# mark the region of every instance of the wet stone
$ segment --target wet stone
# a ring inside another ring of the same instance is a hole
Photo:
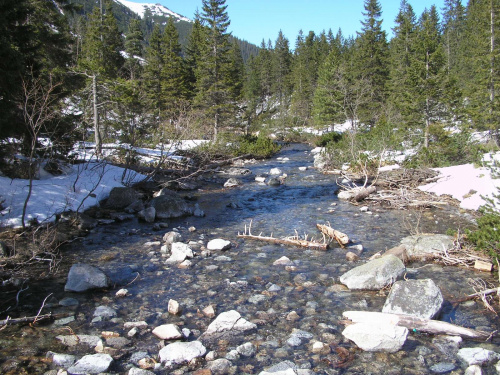
[[[457,367],[452,363],[440,362],[442,363],[438,363],[430,367],[430,371],[433,373],[438,374],[444,374],[454,370]]]
[[[107,354],[95,354],[93,355],[87,355],[83,357],[79,360],[71,367],[68,369],[68,373],[77,375],[80,374],[98,374],[104,372],[108,370],[113,360],[111,356]]]

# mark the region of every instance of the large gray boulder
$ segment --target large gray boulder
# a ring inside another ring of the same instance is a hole
[[[190,361],[195,358],[201,357],[205,355],[207,351],[204,345],[199,341],[195,341],[191,342],[177,342],[170,344],[166,346],[160,350],[159,355],[161,362],[168,366],[185,363]]]
[[[423,260],[435,258],[454,247],[454,238],[451,236],[440,234],[424,234],[420,235],[415,235],[406,237],[401,240],[401,244],[406,248],[407,255],[412,260]]]
[[[152,199],[150,203],[150,207],[154,207],[156,211],[156,218],[161,219],[177,218],[178,217],[193,215],[194,211],[194,206],[190,204],[179,195],[175,192],[163,189],[161,195],[157,197]]]
[[[404,314],[426,319],[431,319],[437,316],[441,310],[444,300],[441,292],[438,286],[430,279],[416,280],[398,281],[392,287],[383,307],[382,312],[400,314]]]
[[[68,369],[68,374],[97,374],[102,373],[107,371],[113,361],[112,357],[108,354],[96,354],[92,355],[86,355],[76,362],[73,366]]]
[[[498,361],[500,359],[500,355],[496,352],[479,347],[473,348],[463,348],[459,350],[457,354],[458,358],[469,365],[482,365],[490,363],[494,361]]]
[[[395,282],[405,272],[405,267],[402,261],[394,255],[389,255],[373,260],[365,264],[352,269],[340,277],[340,282],[345,285],[350,289],[355,289],[378,290],[383,288]]]
[[[140,196],[138,192],[132,188],[128,187],[114,187],[110,192],[109,198],[107,200],[105,206],[107,208],[120,210],[126,208],[137,201],[140,200]]]
[[[101,289],[109,287],[110,280],[105,273],[98,268],[87,264],[74,264],[69,271],[67,282],[65,286],[65,291],[76,292],[84,292],[93,289]]]
[[[385,323],[377,324],[358,323],[347,326],[342,333],[343,336],[354,342],[357,346],[366,351],[378,351],[391,352],[391,353],[399,351],[405,343],[408,334],[408,330],[407,328]]]

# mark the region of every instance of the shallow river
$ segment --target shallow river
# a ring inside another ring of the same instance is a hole
[[[94,353],[87,348],[67,348],[54,339],[56,335],[81,334],[101,335],[102,331],[113,331],[127,338],[123,322],[145,320],[151,329],[161,324],[175,323],[192,331],[190,339],[195,340],[212,320],[199,312],[209,305],[214,305],[216,314],[235,309],[245,318],[258,323],[258,331],[241,338],[241,344],[250,341],[258,348],[255,355],[232,361],[235,374],[257,374],[272,365],[287,360],[319,374],[427,374],[439,368],[454,368],[457,375],[466,369],[451,352],[439,348],[432,336],[412,333],[402,351],[394,354],[363,352],[342,337],[341,312],[348,310],[380,311],[388,292],[352,292],[338,288],[339,276],[374,254],[397,245],[402,238],[417,231],[438,233],[467,226],[467,220],[452,209],[417,211],[399,211],[371,208],[369,213],[361,212],[359,207],[338,200],[334,193],[337,187],[335,176],[319,174],[312,166],[313,156],[305,145],[291,145],[271,160],[245,165],[253,174],[240,177],[244,185],[231,189],[222,189],[220,184],[209,184],[204,189],[192,193],[207,215],[203,218],[191,217],[169,221],[169,228],[155,231],[152,225],[133,221],[98,226],[86,237],[76,242],[67,250],[58,275],[41,286],[33,286],[32,310],[51,291],[54,295],[44,312],[71,313],[76,320],[65,325],[43,325],[35,327],[9,327],[0,333],[0,373],[43,373],[54,367],[45,357],[47,351],[82,355]],[[491,276],[465,269],[431,264],[410,264],[407,278],[432,278],[441,289],[447,302],[442,319],[473,328],[496,330],[497,318],[478,301],[451,306],[450,301],[474,292],[466,280],[480,277],[491,284],[496,282]],[[357,263],[346,262],[345,251],[336,246],[325,252],[307,250],[236,238],[251,221],[252,233],[282,237],[297,234],[321,239],[315,225],[329,223],[364,248]],[[97,293],[77,294],[64,292],[65,277],[71,263],[82,262],[97,265],[128,283],[129,297],[115,298],[116,289]],[[161,240],[163,233],[178,228],[184,243],[191,241],[193,250],[200,254],[202,246],[215,237],[232,241],[232,248],[223,254],[226,258],[196,256],[190,269],[167,266],[159,245],[147,243]],[[115,362],[110,373],[127,373],[132,353],[147,352],[153,357],[157,357],[160,341],[146,330],[130,339],[130,343],[114,352]],[[267,173],[276,166],[289,176],[281,187],[272,187],[254,182],[256,174]],[[116,319],[91,324],[95,307],[106,304],[118,312]],[[308,331],[314,337],[297,346],[287,343],[293,329]],[[273,262],[284,255],[297,263],[297,270],[289,271],[282,267],[273,266]],[[169,299],[177,300],[184,311],[180,316],[169,315],[166,310]],[[312,353],[311,346],[315,340],[331,345],[331,353]],[[78,299],[79,307],[60,307],[57,302],[66,297]],[[222,344],[214,348],[222,358],[233,348]],[[500,352],[499,341],[480,345]],[[171,372],[160,369],[156,373],[190,373],[188,367]],[[483,368],[484,374],[496,374],[492,366]],[[477,346],[478,343],[466,341],[461,346]],[[310,167],[303,172],[298,167]],[[222,182],[230,176],[220,177]]]

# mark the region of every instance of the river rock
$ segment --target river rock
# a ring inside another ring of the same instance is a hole
[[[282,257],[273,262],[273,265],[278,266],[293,266],[296,264],[287,257],[285,256]]]
[[[482,375],[483,373],[481,367],[478,365],[474,365],[470,366],[465,370],[464,375]]]
[[[167,324],[156,327],[152,332],[155,336],[163,340],[174,340],[183,338],[184,336],[178,326],[174,324]]]
[[[257,329],[257,326],[243,318],[241,316],[236,310],[229,310],[231,311],[224,312],[218,315],[216,319],[209,325],[207,329],[200,338],[200,340],[209,344],[214,343],[222,339],[229,341],[227,342],[236,341],[240,341],[245,337],[241,334]]]
[[[138,212],[138,217],[148,223],[152,223],[155,221],[156,215],[156,209],[153,207],[148,207]]]
[[[166,260],[167,264],[182,263],[185,259],[189,258],[193,258],[194,255],[192,249],[186,244],[180,242],[176,242],[171,244],[171,256]]]
[[[266,370],[259,373],[259,375],[313,375],[314,373],[313,371],[306,369],[299,369],[293,362],[289,361],[284,361],[272,366]]]
[[[430,367],[430,371],[433,373],[439,374],[443,374],[448,373],[456,368],[456,365],[452,363],[444,362],[440,362]]]
[[[87,355],[83,357],[67,370],[71,374],[97,374],[105,372],[108,370],[113,360],[111,356],[107,354],[96,354],[92,355]]]
[[[282,170],[278,168],[272,168],[269,173],[271,175],[280,175],[282,174]]]
[[[148,370],[141,369],[134,367],[129,370],[128,375],[155,375],[155,373]]]
[[[60,335],[55,338],[60,341],[64,345],[71,347],[76,346],[80,344],[95,348],[97,345],[102,345],[102,341],[99,336],[91,335]]]
[[[156,212],[156,218],[160,219],[164,219],[175,218],[184,216],[193,215],[194,211],[194,207],[181,197],[181,196],[174,192],[166,189],[162,189],[163,195],[153,198],[150,203],[150,206],[155,208]]]
[[[173,315],[177,315],[180,314],[181,310],[179,302],[173,299],[170,299],[168,303],[168,312]]]
[[[236,187],[241,185],[241,181],[235,178],[230,178],[224,183],[224,187],[226,188],[229,188]]]
[[[128,187],[114,187],[110,192],[109,198],[106,200],[105,207],[108,208],[118,210],[124,209],[139,200],[140,200],[140,196],[138,192],[132,188]]]
[[[254,345],[250,342],[248,342],[241,345],[236,348],[237,352],[242,356],[246,357],[250,357],[254,355],[256,353],[256,349]]]
[[[379,324],[375,325],[366,323],[357,323],[347,326],[342,333],[343,336],[354,342],[357,346],[366,351],[378,351],[391,352],[391,353],[399,351],[405,343],[408,333],[408,329],[404,327],[401,327],[389,324]]]
[[[274,187],[281,186],[282,182],[282,180],[280,178],[272,177],[267,180],[267,185],[270,186]]]
[[[403,314],[419,317],[426,319],[432,319],[438,315],[443,305],[444,300],[441,292],[438,286],[430,279],[414,280],[399,281],[394,283],[386,300],[382,312],[388,313]]]
[[[232,175],[237,175],[241,176],[244,175],[248,175],[252,173],[249,169],[245,168],[241,168],[231,167],[232,168],[228,168],[222,171],[223,174]]]
[[[179,242],[183,239],[182,238],[181,234],[175,231],[169,231],[171,232],[167,232],[163,237],[163,242],[164,240],[167,244],[171,244],[175,242]]]
[[[144,204],[142,201],[138,200],[127,206],[124,210],[125,212],[131,214],[137,213],[145,209]]]
[[[405,267],[401,260],[393,255],[389,255],[370,261],[365,264],[352,269],[340,277],[340,281],[350,289],[359,289],[376,290],[381,289],[394,282],[404,273]]]
[[[313,162],[314,167],[318,169],[319,170],[325,170],[328,164],[328,157],[326,153],[324,152],[325,148],[318,148],[314,150],[313,149],[314,157],[314,164]]]
[[[108,306],[102,305],[103,306],[98,306],[95,310],[93,316],[95,317],[102,318],[106,318],[108,319],[113,318],[117,316],[117,314],[116,310]]]
[[[73,355],[48,352],[47,355],[48,357],[52,357],[52,362],[57,366],[63,367],[66,368],[70,367],[75,363],[76,359],[77,358]]]
[[[211,372],[211,374],[215,375],[219,375],[230,374],[231,367],[232,367],[231,363],[228,359],[224,358],[220,358],[215,360],[208,362],[207,367]]]
[[[207,351],[204,345],[199,341],[194,341],[192,342],[177,342],[170,344],[166,346],[160,350],[159,355],[161,362],[168,366],[175,364],[180,364],[188,362],[195,358],[201,357],[205,355]]]
[[[454,336],[440,335],[433,338],[432,341],[433,346],[438,349],[438,350],[449,358],[453,360],[456,356],[463,340],[460,336]]]
[[[84,292],[93,289],[101,289],[109,287],[109,279],[103,271],[96,267],[86,264],[74,264],[69,271],[67,282],[65,286],[65,291],[76,292]]]
[[[223,239],[213,239],[207,243],[207,249],[209,250],[220,251],[227,250],[232,247],[231,246],[231,242]]]
[[[405,246],[407,254],[411,260],[417,260],[431,259],[453,248],[454,246],[454,238],[451,236],[439,234],[424,234],[420,235],[409,236],[402,239],[401,244]]]
[[[457,355],[462,361],[466,363],[470,366],[473,365],[480,365],[487,364],[491,362],[496,361],[500,359],[500,355],[498,353],[479,347],[473,348],[463,348],[458,351]]]

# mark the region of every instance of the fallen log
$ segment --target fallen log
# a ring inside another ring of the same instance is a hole
[[[346,311],[342,315],[354,323],[359,323],[378,324],[383,323],[395,325],[407,328],[414,331],[435,334],[440,334],[465,337],[467,338],[487,341],[496,334],[497,331],[489,332],[475,330],[459,326],[446,322],[415,317],[401,314],[394,314],[378,312],[358,311]]]
[[[317,228],[325,235],[337,241],[342,248],[344,248],[347,243],[348,245],[349,241],[349,237],[345,234],[337,230],[336,230],[330,226],[319,224],[317,224]]]
[[[12,318],[8,317],[4,320],[0,320],[0,326],[4,326],[12,324],[31,323],[35,323],[43,320],[50,319],[56,319],[66,317],[72,315],[70,314],[54,314],[51,313],[47,314],[28,317],[18,318]]]
[[[338,194],[338,198],[340,199],[347,200],[353,202],[359,202],[363,200],[373,193],[377,191],[375,186],[371,186],[366,188],[361,187],[343,191]]]
[[[272,243],[303,247],[312,249],[317,250],[326,251],[328,248],[328,244],[314,241],[303,240],[299,239],[293,239],[287,238],[281,239],[272,237],[262,236],[257,236],[249,234],[238,234],[237,237],[240,238],[255,240],[263,241]]]

